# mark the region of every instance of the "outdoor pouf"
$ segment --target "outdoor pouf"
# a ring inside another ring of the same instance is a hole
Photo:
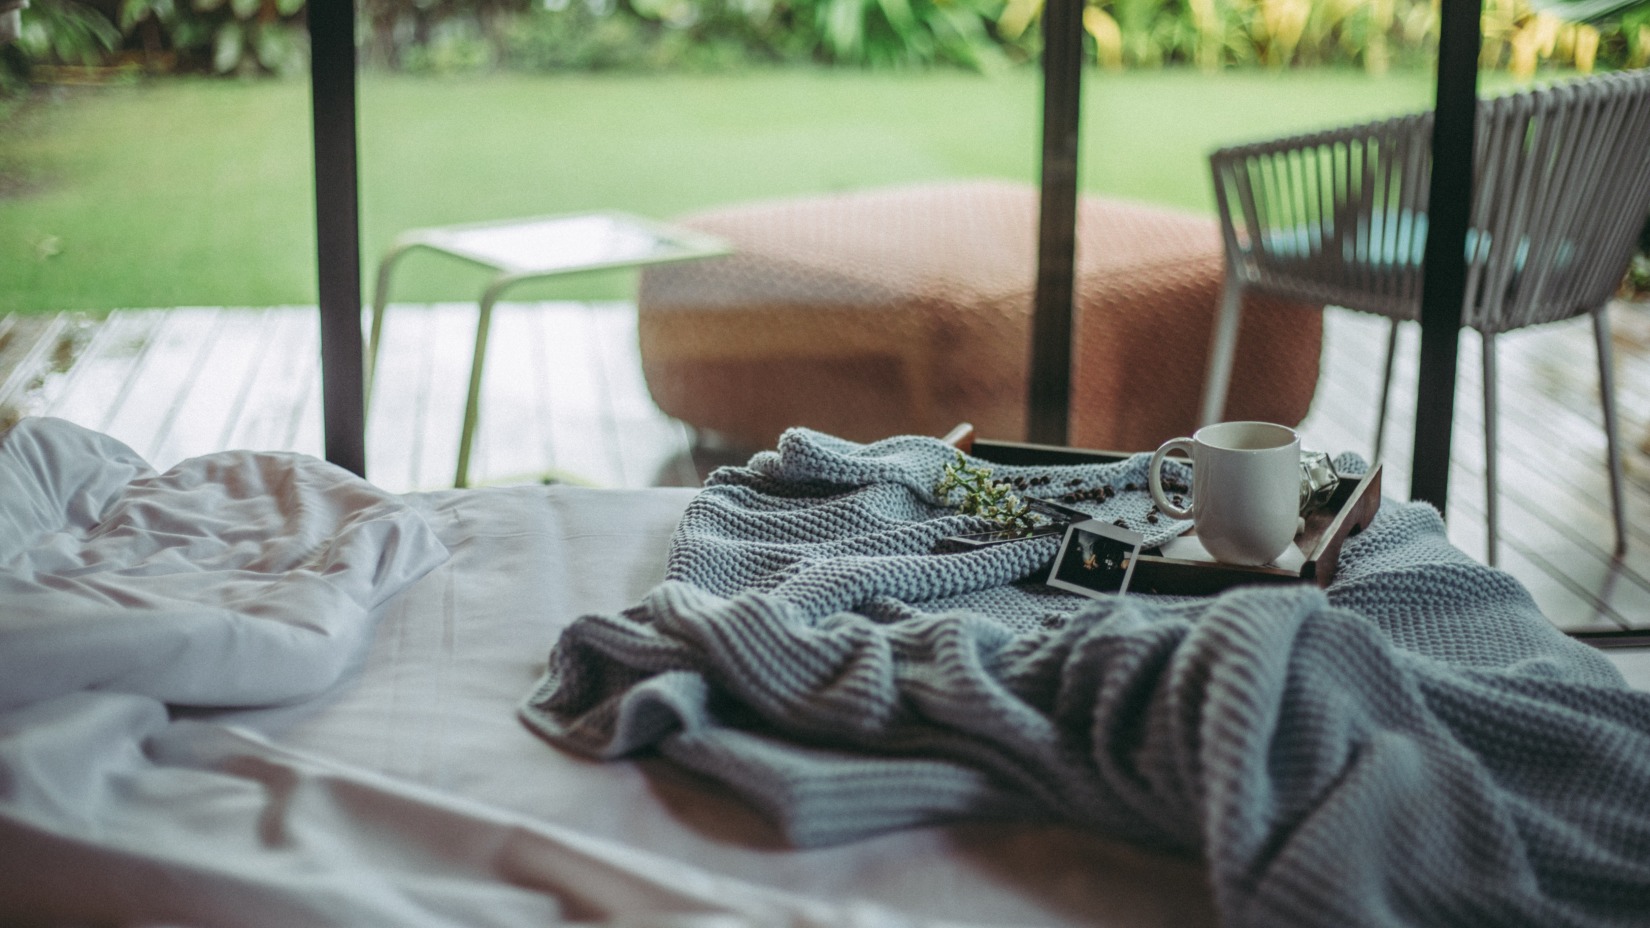
[[[680,217],[674,222],[728,239],[733,256],[643,270],[638,295],[640,352],[647,386],[662,411],[741,448],[770,448],[784,428],[802,425],[861,441],[902,433],[941,434],[959,422],[971,422],[983,438],[1024,439],[1035,270],[1038,192],[1030,185],[993,181],[941,183],[732,206]],[[1120,450],[1147,449],[1196,429],[1206,357],[1223,281],[1222,248],[1216,220],[1118,200],[1084,197],[1080,210],[1070,444]],[[1257,299],[1246,303],[1226,418],[1298,423],[1307,413],[1319,372],[1321,308]]]

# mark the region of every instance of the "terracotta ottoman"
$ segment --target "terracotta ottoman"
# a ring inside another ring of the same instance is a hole
[[[1036,188],[1012,182],[980,181],[943,183],[731,206],[672,220],[729,239],[735,252],[730,257],[646,268],[638,285],[639,337],[644,376],[655,402],[667,413],[740,448],[770,448],[783,429],[800,424],[861,441],[902,433],[941,434],[962,420],[974,423],[981,437],[1020,441],[1025,432],[1038,199]],[[1085,197],[1080,208],[1070,441],[1072,445],[1123,450],[1146,449],[1196,428],[1206,356],[1223,280],[1222,248],[1216,220],[1118,200]],[[1322,308],[1254,298],[1246,304],[1226,417],[1296,424],[1307,414],[1319,372]]]

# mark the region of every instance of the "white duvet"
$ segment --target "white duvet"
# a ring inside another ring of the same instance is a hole
[[[177,705],[210,706],[264,705],[315,696],[336,680],[369,640],[373,609],[445,560],[448,553],[425,523],[400,500],[332,465],[299,455],[226,453],[193,459],[157,475],[134,452],[112,439],[56,419],[24,419],[0,441],[0,709],[85,690],[131,693]]]
[[[371,647],[395,647],[373,634],[387,603],[449,557],[418,509],[325,462],[297,455],[234,452],[193,459],[159,475],[120,443],[61,421],[35,418],[0,434],[0,924],[325,925],[543,925],[566,922],[886,925],[899,920],[878,907],[806,899],[719,876],[527,816],[281,746],[253,731],[216,723],[224,707],[290,706],[295,717],[313,717],[348,699]],[[497,714],[521,740],[510,703],[499,703]],[[462,521],[467,508],[458,502],[448,516]]]

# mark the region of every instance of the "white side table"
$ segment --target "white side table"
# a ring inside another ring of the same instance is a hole
[[[727,243],[714,236],[619,212],[600,212],[486,222],[411,230],[399,235],[379,264],[366,361],[365,390],[369,407],[391,274],[400,256],[420,247],[468,261],[496,271],[480,297],[475,344],[455,475],[455,487],[467,486],[469,461],[479,414],[479,401],[492,308],[502,293],[511,286],[526,281],[588,271],[641,267],[645,265],[725,255],[731,251]]]

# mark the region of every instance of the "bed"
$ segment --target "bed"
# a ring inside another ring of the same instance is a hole
[[[723,690],[705,696],[715,724],[698,739],[679,739],[693,676],[654,650],[621,647],[603,634],[687,614],[698,593],[661,596],[695,576],[693,538],[722,544],[730,510],[704,506],[715,491],[516,487],[392,495],[325,463],[296,455],[229,452],[191,460],[160,476],[114,440],[56,420],[26,419],[0,438],[0,914],[0,921],[30,924],[346,925],[739,924],[850,925],[1076,925],[1353,924],[1502,923],[1643,924],[1650,916],[1650,695],[1650,664],[1637,652],[1596,653],[1505,609],[1490,619],[1519,627],[1502,654],[1473,653],[1470,616],[1445,650],[1401,666],[1434,703],[1513,686],[1507,725],[1521,737],[1569,725],[1574,743],[1505,742],[1457,714],[1445,741],[1470,748],[1496,780],[1469,798],[1506,800],[1514,831],[1495,833],[1493,813],[1432,834],[1453,806],[1424,791],[1366,821],[1371,845],[1392,854],[1382,829],[1414,827],[1415,858],[1364,859],[1343,845],[1346,887],[1273,888],[1288,855],[1275,828],[1234,876],[1235,819],[1187,847],[1147,829],[1096,827],[1018,803],[1013,774],[939,750],[946,777],[988,771],[966,808],[953,791],[892,803],[887,816],[831,831],[829,809],[869,799],[858,783],[907,782],[914,752],[784,730],[772,715],[749,723]],[[719,485],[747,508],[790,508],[820,476],[796,471],[826,458],[882,475],[929,445],[877,450],[803,434]],[[1217,624],[1200,604],[1138,601],[1135,613],[1070,618],[966,639],[991,656],[1076,637],[1085,622],[1131,623],[1130,642],[1176,622],[1191,632]],[[774,746],[819,768],[798,789],[843,784],[821,819],[777,814],[761,774]],[[1393,566],[1393,525],[1420,515],[1390,500],[1375,527],[1347,544],[1348,589]],[[1164,701],[1211,690],[1226,664],[1216,655],[1178,670],[1198,679],[1132,676],[1112,665],[1098,680],[1156,684]],[[756,598],[712,597],[756,615],[798,587],[794,562],[779,584],[733,578]],[[1148,770],[1151,738],[1123,725],[1117,750]],[[966,596],[922,628],[971,628]],[[1430,555],[1456,574],[1484,570],[1431,541]],[[1231,782],[1205,776],[1189,792],[1211,808]],[[1143,709],[1190,723],[1209,720],[1184,702]],[[1426,854],[1465,836],[1448,868],[1428,866]],[[1272,765],[1322,766],[1304,743]],[[1260,794],[1232,798],[1232,810],[1268,807]],[[1324,808],[1293,808],[1294,822],[1323,821]],[[666,677],[683,684],[639,694],[638,685]],[[1516,605],[1520,591],[1509,578],[1495,593]],[[1368,656],[1341,642],[1347,665]],[[881,487],[873,504],[906,498]],[[1343,818],[1317,838],[1346,833]]]

